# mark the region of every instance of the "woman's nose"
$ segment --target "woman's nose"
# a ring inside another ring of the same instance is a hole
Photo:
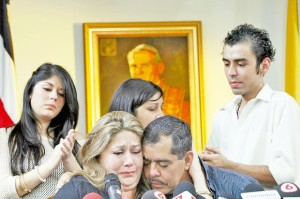
[[[56,91],[54,91],[50,93],[50,99],[56,100],[58,95]]]
[[[161,117],[165,115],[163,111],[161,109],[156,116],[155,119]]]
[[[134,163],[133,158],[131,154],[127,154],[124,161],[125,166],[132,166]]]

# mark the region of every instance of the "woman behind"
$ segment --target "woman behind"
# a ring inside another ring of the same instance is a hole
[[[102,198],[109,198],[107,194],[104,190],[105,183],[104,182],[105,175],[111,172],[117,174],[118,177],[121,183],[122,198],[131,199],[140,198],[144,192],[150,188],[141,176],[142,175],[143,159],[141,145],[141,140],[143,133],[143,129],[139,121],[132,115],[126,112],[120,111],[113,111],[101,117],[88,135],[85,143],[79,151],[79,158],[83,166],[83,169],[76,172],[68,183],[67,183],[61,188],[60,188],[54,199],[81,199],[89,193],[95,192],[102,196]]]
[[[74,129],[77,125],[78,113],[78,105],[76,89],[72,80],[68,72],[60,66],[47,63],[42,65],[34,72],[26,85],[23,97],[23,109],[20,121],[13,127],[0,129],[0,155],[1,159],[0,176],[0,198],[47,198],[54,194],[57,182],[61,175],[65,171],[74,171],[80,167],[76,160],[74,155],[77,151],[79,147],[74,138]]]
[[[115,92],[110,105],[109,111],[125,111],[132,114],[136,116],[141,123],[144,128],[152,121],[158,117],[160,117],[164,115],[162,108],[163,104],[163,92],[160,87],[151,82],[136,78],[132,78],[127,80],[121,84]]]

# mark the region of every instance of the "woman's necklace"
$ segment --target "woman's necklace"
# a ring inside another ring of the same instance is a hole
[[[239,110],[241,106],[242,100],[241,98],[241,101],[237,104],[236,111],[237,119],[239,119]]]

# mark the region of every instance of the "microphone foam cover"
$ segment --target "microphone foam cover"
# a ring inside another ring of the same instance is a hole
[[[283,197],[300,197],[300,192],[299,188],[296,184],[289,182],[284,182],[286,183],[282,183],[277,186],[276,189],[282,198]]]
[[[90,193],[89,193],[85,195],[82,199],[103,199],[100,195],[94,192]]]
[[[233,195],[228,193],[226,193],[221,195],[217,198],[220,199],[235,199]]]
[[[119,180],[119,179],[116,174],[112,173],[110,173],[106,175],[105,178],[105,188],[107,192],[108,190],[108,188],[113,185],[116,185],[120,187],[121,185],[121,184]]]
[[[255,192],[260,191],[264,191],[263,187],[257,184],[249,184],[247,185],[246,185],[242,192],[242,193]]]
[[[185,181],[183,181],[179,183],[174,189],[173,193],[173,197],[174,197],[184,192],[185,191],[187,191],[195,197],[196,197],[197,194],[196,193],[194,186],[191,182]]]
[[[146,192],[145,192],[142,197],[141,199],[166,199],[165,195],[159,191],[154,190],[150,190]]]

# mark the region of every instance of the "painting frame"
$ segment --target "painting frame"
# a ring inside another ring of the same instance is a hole
[[[152,39],[164,38],[174,39],[181,38],[185,39],[187,48],[187,58],[188,62],[187,71],[188,79],[190,107],[190,125],[194,144],[197,151],[202,150],[206,142],[206,124],[204,102],[204,91],[202,49],[202,29],[200,21],[184,21],[182,22],[138,22],[92,23],[83,23],[85,78],[86,100],[86,121],[87,133],[91,130],[93,125],[101,116],[101,103],[103,96],[101,92],[101,87],[105,81],[101,79],[101,56],[99,56],[102,51],[100,48],[100,42],[102,38],[103,42],[107,38],[120,38],[126,41],[130,41],[130,39],[137,39],[141,38]],[[110,54],[113,54],[112,49]]]

